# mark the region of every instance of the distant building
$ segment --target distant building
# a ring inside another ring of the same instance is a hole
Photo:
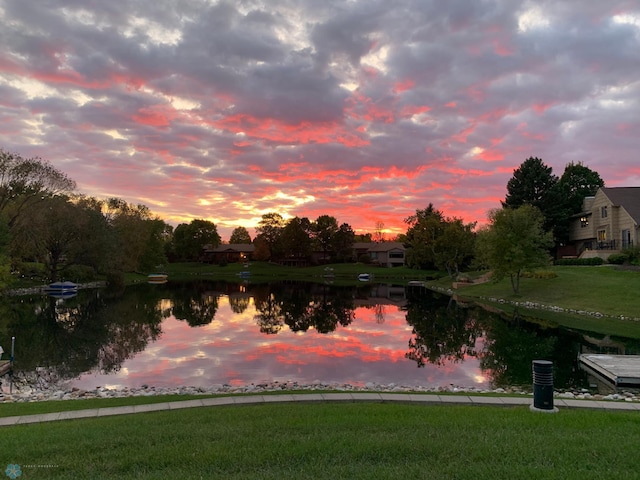
[[[354,258],[359,261],[365,256],[369,257],[371,263],[386,267],[396,267],[405,265],[405,248],[403,244],[399,242],[382,242],[378,243],[372,242],[369,243],[363,242],[354,243],[353,249],[354,251]]]
[[[228,263],[235,263],[248,261],[252,260],[255,247],[253,244],[223,244],[217,247],[205,246],[203,253],[204,261],[210,263],[214,263],[218,264],[225,261]]]

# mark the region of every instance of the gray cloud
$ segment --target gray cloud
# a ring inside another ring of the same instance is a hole
[[[0,147],[28,156],[41,155],[73,177],[83,193],[115,195],[145,205],[174,224],[189,218],[211,218],[227,230],[243,220],[247,226],[267,209],[304,217],[328,213],[360,230],[372,229],[377,216],[400,232],[403,218],[431,203],[449,214],[482,221],[487,210],[498,205],[512,171],[529,156],[540,156],[559,175],[569,161],[583,161],[613,186],[637,179],[640,83],[640,7],[628,2],[573,1],[517,2],[502,0],[447,2],[409,0],[344,2],[340,1],[131,1],[125,9],[113,2],[0,0],[3,51],[0,55]]]

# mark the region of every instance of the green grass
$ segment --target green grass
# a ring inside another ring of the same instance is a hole
[[[554,415],[532,413],[525,407],[424,406],[420,405],[354,403],[350,404],[316,404],[260,405],[192,409],[7,427],[2,429],[0,448],[5,464],[16,463],[23,466],[23,478],[128,478],[149,479],[182,478],[269,479],[334,479],[339,478],[360,479],[383,478],[491,479],[501,478],[530,479],[634,478],[637,474],[637,446],[630,439],[640,437],[640,418],[636,412],[609,412],[566,409]]]
[[[457,290],[459,296],[487,303],[488,298],[502,299],[507,302],[533,302],[549,306],[555,306],[573,310],[593,313],[598,312],[609,317],[625,317],[636,318],[640,317],[640,272],[620,270],[610,266],[558,266],[545,269],[557,273],[557,278],[522,278],[519,295],[512,292],[509,279],[464,287]],[[519,312],[530,315],[544,321],[582,330],[634,338],[640,338],[640,322],[626,319],[600,318],[590,315],[559,314],[542,310],[528,310],[520,307]],[[447,279],[441,279],[429,285],[447,288],[452,285]],[[512,305],[493,303],[493,305],[509,313],[514,310]]]
[[[251,281],[269,281],[282,279],[293,280],[325,281],[326,266],[298,267],[289,267],[262,262],[251,262],[247,267],[238,263],[232,263],[222,267],[218,265],[195,263],[178,263],[166,265],[166,270],[170,279],[181,280],[199,277],[215,279],[219,278],[237,280],[237,274],[242,271],[251,271]],[[358,282],[357,276],[362,273],[372,273],[377,281],[395,281],[404,282],[414,279],[424,280],[437,277],[444,274],[433,271],[418,270],[407,267],[388,268],[358,263],[346,263],[328,265],[331,270],[334,282],[345,281],[353,283]]]

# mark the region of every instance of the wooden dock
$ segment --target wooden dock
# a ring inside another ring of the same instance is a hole
[[[609,381],[616,386],[623,386],[636,388],[640,387],[640,355],[617,355],[595,354],[581,354],[579,357],[579,362],[587,371],[591,370]]]
[[[7,373],[11,368],[11,362],[8,360],[0,360],[0,376],[1,376]]]

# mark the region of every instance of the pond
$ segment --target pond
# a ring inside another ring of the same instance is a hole
[[[90,390],[99,386],[113,388],[138,388],[144,385],[163,387],[180,386],[244,385],[277,382],[348,384],[363,386],[367,384],[434,387],[447,386],[490,388],[531,384],[531,361],[539,358],[554,361],[554,385],[560,388],[589,386],[587,376],[576,365],[580,351],[616,353],[619,349],[638,349],[637,340],[607,339],[546,325],[521,315],[503,316],[421,287],[367,283],[354,287],[298,282],[279,282],[264,284],[193,281],[129,287],[117,295],[101,289],[81,290],[77,296],[62,300],[40,295],[9,298],[4,304],[7,327],[0,340],[7,351],[11,336],[16,336],[16,371],[46,370],[79,389]]]

